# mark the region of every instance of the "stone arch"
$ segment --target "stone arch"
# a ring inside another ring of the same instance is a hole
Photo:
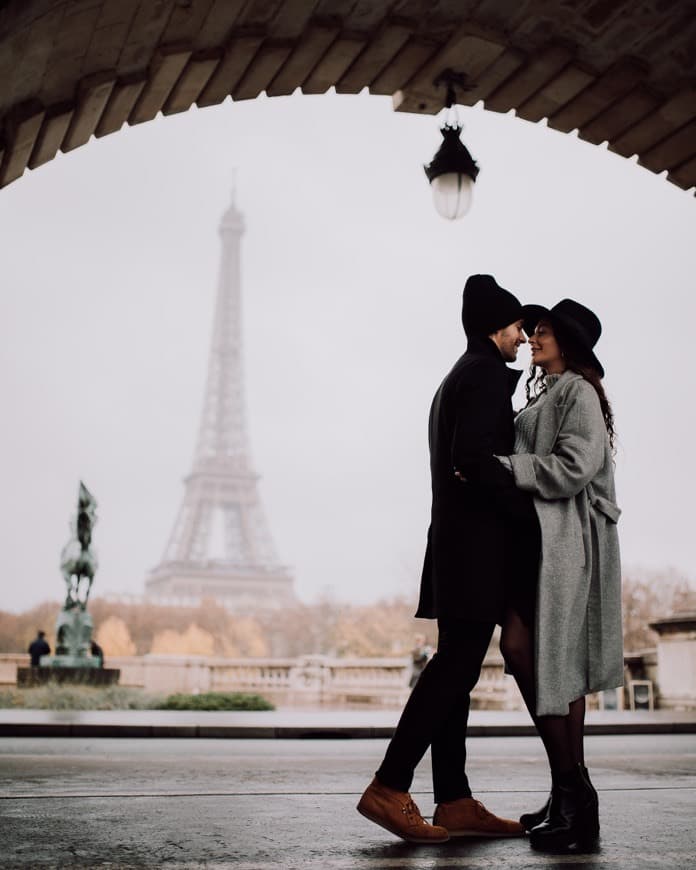
[[[626,157],[637,155],[640,164],[688,190],[696,181],[696,0],[669,4],[656,0],[584,0],[576,3],[497,0],[0,0],[0,187],[66,152],[132,124],[224,101],[291,94],[299,87],[303,93],[357,93],[366,87],[374,94],[391,95],[398,111],[434,113],[441,109],[443,94],[433,81],[447,67],[466,76],[467,88],[457,101],[471,106],[482,100],[487,110],[515,113],[528,121],[547,119],[549,127],[601,144]]]

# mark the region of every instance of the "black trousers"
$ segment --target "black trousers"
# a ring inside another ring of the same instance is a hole
[[[472,796],[465,770],[466,756],[466,731],[470,702],[470,693],[478,680],[482,664],[496,623],[458,619],[448,620],[438,619],[439,634],[437,651],[422,673],[407,702],[381,765],[375,775],[382,784],[400,791],[409,791],[415,769],[430,745],[435,803],[441,803]]]

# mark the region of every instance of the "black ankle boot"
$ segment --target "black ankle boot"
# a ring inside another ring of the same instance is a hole
[[[539,810],[521,815],[519,820],[528,832],[545,821],[548,816],[551,800],[551,795],[550,793],[545,803]],[[580,768],[586,782],[593,794],[595,806],[597,810],[596,814],[597,818],[597,828],[599,831],[598,804],[598,795],[590,779],[588,769],[582,764]]]
[[[539,810],[521,815],[519,821],[528,832],[545,821],[548,815],[551,801],[551,794],[549,794],[545,804]]]
[[[597,828],[599,831],[599,812],[598,814],[599,801],[598,794],[590,779],[588,768],[583,765],[579,765],[581,772],[586,783],[589,787],[593,795],[596,812]]]
[[[542,851],[558,853],[573,852],[591,852],[596,850],[599,839],[598,805],[595,792],[583,773],[581,764],[574,769],[556,779],[552,788],[548,818],[530,831],[530,843],[532,848]]]

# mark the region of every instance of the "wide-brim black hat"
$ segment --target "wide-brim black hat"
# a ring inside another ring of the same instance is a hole
[[[554,328],[557,324],[563,333],[573,342],[574,348],[580,355],[580,360],[597,369],[601,377],[604,378],[604,369],[593,350],[601,335],[602,329],[601,322],[593,311],[575,300],[565,298],[550,309],[540,305],[522,305],[522,314],[524,321],[524,331],[531,336],[540,320],[547,320]]]

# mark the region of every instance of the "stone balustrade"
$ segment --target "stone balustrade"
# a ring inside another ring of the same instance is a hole
[[[149,693],[236,691],[260,694],[279,705],[306,706],[329,705],[365,705],[400,708],[408,696],[411,671],[410,658],[340,658],[318,655],[310,655],[289,659],[238,659],[196,656],[145,655],[133,657],[108,657],[108,666],[121,669],[121,686],[140,688]],[[521,699],[513,680],[504,674],[502,658],[497,654],[487,657],[472,698],[472,707],[486,709],[521,709]],[[0,687],[15,686],[17,668],[27,664],[27,655],[0,654]]]
[[[107,665],[121,671],[120,686],[140,689],[151,694],[166,694],[176,692],[234,691],[261,695],[279,706],[311,707],[322,706],[368,706],[384,708],[401,708],[408,696],[411,667],[410,658],[341,658],[319,655],[308,655],[295,658],[235,658],[168,655],[147,655],[130,657],[109,656]],[[662,672],[668,675],[661,691],[654,650],[626,655],[626,684],[629,689],[633,679],[638,678],[656,685],[657,706],[685,709],[694,708],[693,670],[688,669],[689,658],[679,644],[686,640],[691,651],[696,634],[692,631],[686,639],[682,632],[668,633],[657,652],[662,654]],[[486,656],[479,680],[472,694],[472,708],[477,709],[500,710],[521,710],[524,706],[514,680],[504,673],[503,657],[497,652]],[[20,654],[0,654],[0,689],[16,686],[18,667],[27,667],[28,656]],[[691,676],[686,676],[674,666],[674,656],[669,660],[670,668],[665,669],[668,654],[674,652]],[[588,709],[603,708],[607,701],[596,694],[588,697]],[[616,699],[612,693],[613,702],[621,709],[630,705],[621,692]],[[670,620],[668,627],[682,628],[681,624]]]

